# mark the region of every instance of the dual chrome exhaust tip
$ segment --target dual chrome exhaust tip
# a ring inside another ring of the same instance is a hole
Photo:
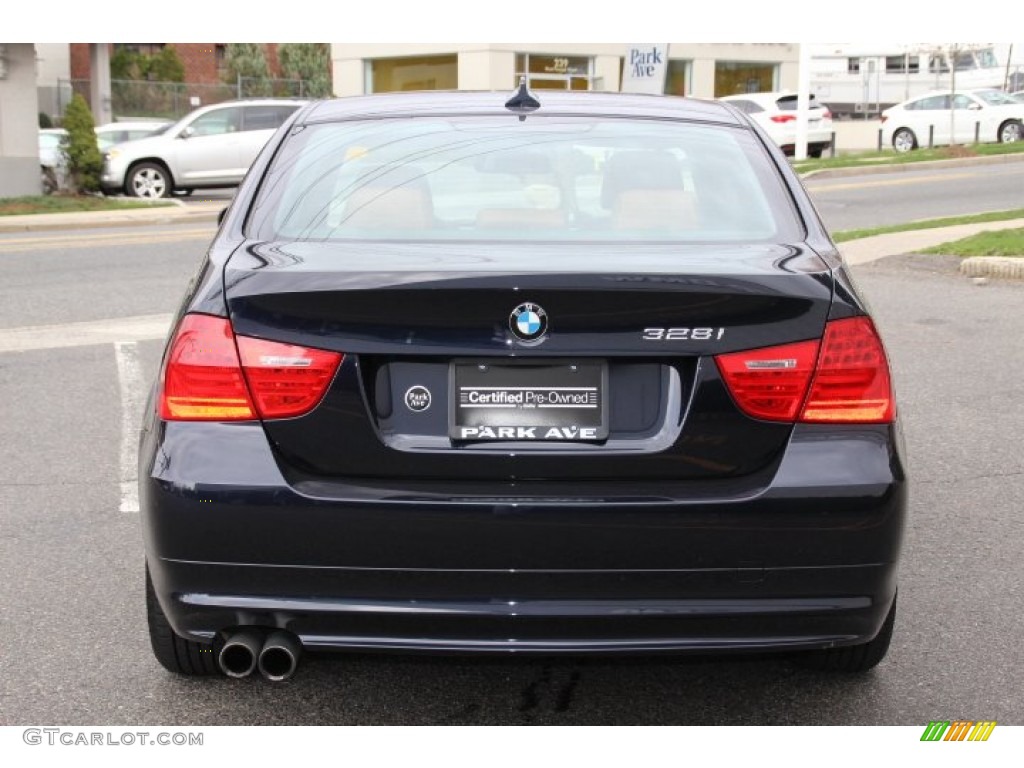
[[[228,636],[218,655],[218,665],[222,672],[230,678],[244,678],[258,670],[267,680],[278,682],[289,679],[296,671],[301,653],[301,643],[295,635],[284,630],[275,630],[267,633],[255,628],[246,628]]]

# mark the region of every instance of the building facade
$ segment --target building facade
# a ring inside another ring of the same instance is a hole
[[[38,104],[36,85],[36,53],[34,44],[0,43],[0,198],[40,194],[41,180],[37,126]]]
[[[344,96],[403,90],[510,90],[522,75],[527,77],[531,89],[620,91],[623,63],[628,44],[605,43],[527,44],[499,43],[462,44],[367,44],[339,43],[331,45],[335,96]],[[711,98],[738,93],[796,89],[799,45],[787,43],[751,44],[713,44],[669,43],[665,91],[669,94]]]

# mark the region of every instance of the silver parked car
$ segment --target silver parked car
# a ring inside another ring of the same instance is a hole
[[[292,99],[260,99],[221,103],[197,109],[157,135],[113,146],[106,151],[101,182],[105,192],[147,198],[167,197],[176,192],[187,194],[196,188],[237,186],[264,145],[291,114],[306,102]]]

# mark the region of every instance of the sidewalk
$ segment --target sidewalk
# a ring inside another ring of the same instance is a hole
[[[217,214],[231,203],[227,200],[192,203],[188,204],[175,200],[171,200],[172,205],[149,208],[133,208],[120,210],[0,216],[0,233],[9,232],[43,231],[171,224],[190,224],[206,222],[216,222]]]

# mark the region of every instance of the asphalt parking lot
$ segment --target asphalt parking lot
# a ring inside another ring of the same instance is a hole
[[[152,246],[140,240],[91,247],[67,243],[26,253],[9,246],[0,247],[8,279],[0,319],[0,381],[0,603],[0,724],[534,724],[924,724],[933,719],[997,720],[1001,724],[1024,724],[1020,550],[1024,539],[1024,458],[1019,448],[1024,422],[1019,383],[1024,379],[1024,341],[1019,327],[1024,283],[972,284],[939,258],[897,257],[857,268],[856,275],[874,310],[892,357],[907,440],[911,487],[911,514],[901,570],[900,607],[892,651],[871,675],[849,678],[808,672],[778,657],[612,659],[460,658],[348,655],[307,657],[294,680],[273,686],[261,680],[181,679],[166,673],[151,657],[145,623],[139,514],[123,510],[125,421],[157,367],[161,341],[132,337],[132,323],[113,324],[114,341],[68,346],[68,323],[172,312],[202,247],[198,238]],[[2,346],[12,327],[57,322],[32,345],[15,350]]]

